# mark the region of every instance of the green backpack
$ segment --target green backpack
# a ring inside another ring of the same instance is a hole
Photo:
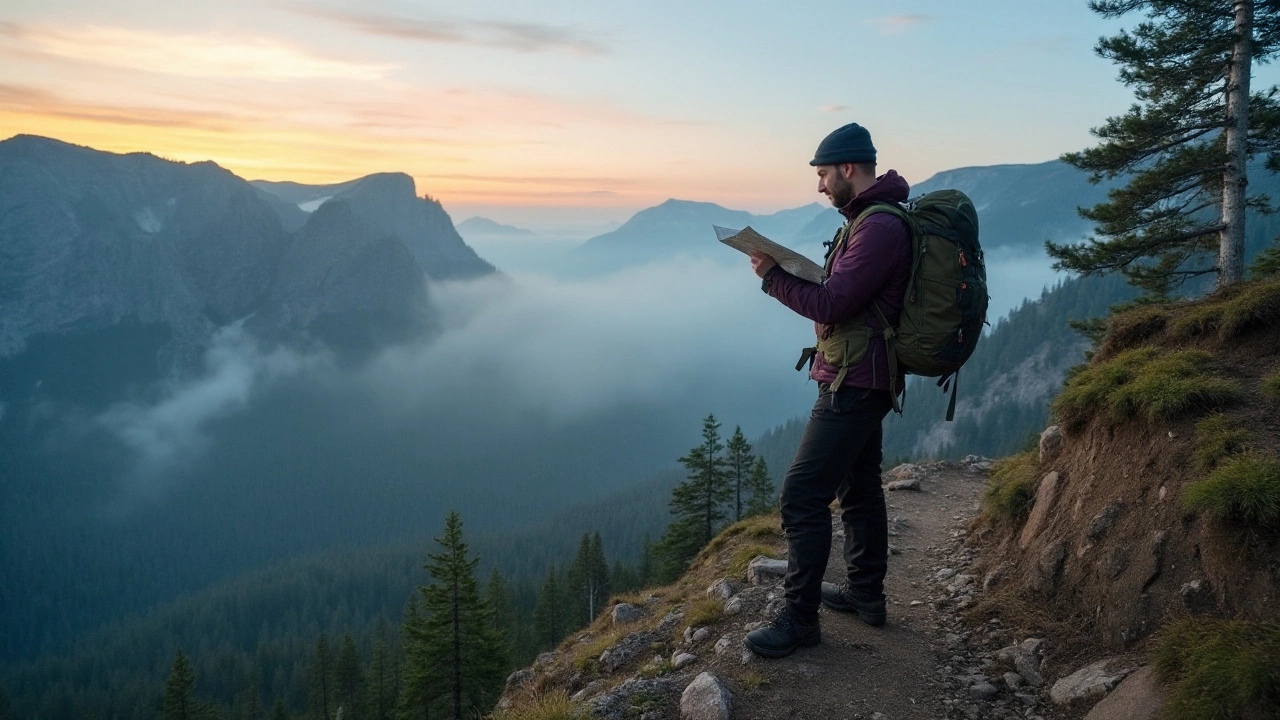
[[[982,332],[989,300],[983,254],[978,240],[978,220],[974,203],[963,193],[956,190],[937,190],[902,205],[883,203],[873,204],[840,230],[830,253],[828,271],[838,249],[866,217],[883,211],[901,218],[909,226],[913,243],[911,272],[903,308],[897,327],[891,327],[877,305],[871,305],[885,331],[871,331],[863,316],[837,326],[809,352],[822,352],[827,362],[841,369],[832,389],[837,391],[848,367],[862,359],[872,335],[883,334],[887,349],[894,409],[903,412],[895,382],[900,369],[911,374],[939,378],[937,385],[951,392],[946,420],[954,419],[958,370],[972,354]]]

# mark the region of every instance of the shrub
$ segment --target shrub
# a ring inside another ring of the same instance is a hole
[[[1260,384],[1260,391],[1265,397],[1273,402],[1280,402],[1280,369],[1262,377]]]
[[[1155,670],[1170,687],[1170,695],[1162,716],[1173,720],[1200,720],[1221,718],[1268,717],[1280,703],[1280,626],[1232,620],[1213,620],[1199,618],[1180,621],[1168,626],[1157,641],[1154,656]]]
[[[1225,415],[1217,414],[1200,421],[1196,426],[1196,445],[1193,455],[1194,465],[1202,472],[1208,472],[1223,459],[1246,449],[1252,441],[1254,436],[1250,431],[1233,426]]]
[[[1104,413],[1115,423],[1136,415],[1142,415],[1149,421],[1180,416],[1190,411],[1217,407],[1238,398],[1242,393],[1239,383],[1214,375],[1211,354],[1195,350],[1163,352],[1152,346],[1122,352],[1109,360],[1085,367],[1071,377],[1065,389],[1054,402],[1054,410],[1068,428],[1078,430],[1097,414]]]
[[[1038,450],[1031,450],[1002,459],[994,463],[990,471],[988,484],[984,492],[984,512],[994,519],[1020,520],[1029,509],[1036,493],[1039,477],[1039,463]]]
[[[1260,528],[1280,526],[1280,462],[1274,457],[1256,454],[1242,454],[1221,465],[1204,479],[1185,486],[1182,492],[1182,501],[1185,508],[1193,512],[1202,512],[1220,521],[1239,521]]]

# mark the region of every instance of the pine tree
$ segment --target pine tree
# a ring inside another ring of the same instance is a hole
[[[563,594],[554,564],[549,570],[546,578],[539,592],[534,612],[534,621],[540,647],[554,647],[567,632]]]
[[[640,559],[637,567],[636,578],[636,588],[644,588],[652,586],[655,582],[658,574],[655,547],[647,533],[642,542]]]
[[[489,582],[486,588],[486,600],[493,614],[493,626],[498,632],[507,650],[508,659],[516,653],[516,616],[510,588],[496,567],[492,569]]]
[[[364,679],[361,670],[359,656],[354,640],[349,632],[344,634],[335,667],[334,677],[337,701],[343,713],[343,720],[358,720],[364,716],[363,711]]]
[[[754,459],[751,446],[744,436],[740,426],[736,426],[734,433],[726,445],[726,468],[733,490],[734,522],[740,521],[749,512],[744,514],[744,503]]]
[[[419,593],[413,593],[407,602],[402,621],[401,631],[405,657],[403,683],[401,687],[397,707],[397,716],[403,720],[430,720],[433,716],[433,711],[440,693],[437,687],[444,681],[437,677],[436,668],[426,646],[418,639],[426,635],[426,621],[421,608]]]
[[[418,651],[408,657],[410,665],[429,661],[431,668],[418,668],[417,676],[423,680],[423,695],[429,702],[439,702],[445,718],[477,717],[488,710],[499,695],[507,662],[502,640],[493,626],[492,612],[481,596],[474,572],[480,558],[470,558],[462,533],[462,523],[458,513],[454,511],[447,516],[443,536],[436,539],[443,552],[428,555],[426,566],[433,584],[418,588],[426,615],[419,627],[408,629],[408,643],[416,646]]]
[[[368,709],[372,720],[390,720],[394,708],[395,696],[393,659],[386,641],[386,621],[380,618],[373,645],[373,649],[369,671],[369,698]]]
[[[308,675],[309,685],[308,703],[309,715],[315,720],[333,720],[330,712],[331,702],[334,698],[333,663],[326,634],[322,632],[317,639]]]
[[[773,512],[778,506],[778,499],[775,486],[769,475],[767,464],[763,457],[756,457],[747,483],[750,494],[747,509],[747,516],[763,515]]]
[[[679,460],[688,471],[687,480],[673,489],[670,510],[677,517],[667,528],[656,549],[661,561],[660,580],[672,580],[685,570],[696,555],[714,536],[726,518],[724,505],[732,499],[733,489],[730,483],[719,432],[720,426],[712,414],[703,420],[703,442]]]
[[[1280,48],[1280,4],[1249,0],[1093,0],[1091,10],[1110,19],[1141,11],[1147,18],[1131,30],[1099,41],[1096,52],[1120,65],[1120,81],[1133,88],[1139,103],[1092,132],[1102,141],[1097,147],[1062,156],[1064,161],[1091,173],[1094,181],[1125,176],[1128,184],[1110,191],[1108,201],[1080,212],[1095,223],[1100,236],[1080,245],[1046,243],[1057,268],[1088,274],[1118,271],[1151,295],[1161,296],[1189,278],[1216,273],[1220,287],[1243,279],[1246,208],[1269,209],[1269,198],[1245,195],[1248,161],[1259,153],[1267,153],[1269,170],[1280,170],[1280,158],[1273,154],[1280,146],[1280,106],[1274,86],[1264,93],[1250,93],[1251,65],[1271,60]]]
[[[209,708],[195,698],[194,691],[196,676],[190,661],[182,651],[178,649],[171,666],[171,670],[165,684],[162,701],[161,720],[194,720],[207,717]]]
[[[0,720],[11,720],[14,716],[4,684],[0,682]]]
[[[578,552],[569,570],[569,591],[575,601],[572,606],[571,614],[575,619],[575,624],[579,626],[586,625],[593,621],[597,612],[607,597],[609,590],[608,568],[599,532],[593,534],[584,533],[581,539]]]
[[[277,696],[272,708],[271,715],[272,720],[289,720],[288,715],[281,697]]]

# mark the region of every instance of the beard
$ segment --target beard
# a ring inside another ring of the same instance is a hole
[[[827,183],[828,197],[833,207],[839,209],[850,203],[855,196],[854,188],[852,183],[839,178],[832,177]]]

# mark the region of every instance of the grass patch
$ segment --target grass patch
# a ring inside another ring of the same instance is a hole
[[[582,645],[570,646],[573,650],[573,667],[580,672],[594,672],[600,656],[604,651],[624,637],[632,629],[626,626],[606,630],[589,642]]]
[[[769,680],[761,673],[754,671],[746,671],[737,679],[740,686],[749,691],[754,691],[759,689],[764,686],[769,684]]]
[[[1193,453],[1194,466],[1201,472],[1207,472],[1219,464],[1224,459],[1247,449],[1254,438],[1253,432],[1234,426],[1223,414],[1216,414],[1198,422],[1195,431],[1195,449]]]
[[[1170,696],[1161,716],[1172,720],[1198,720],[1252,717],[1274,717],[1275,708],[1280,705],[1280,625],[1227,620],[1190,619],[1173,623],[1164,630],[1155,647],[1154,660],[1156,671],[1170,687]]]
[[[1087,366],[1072,375],[1066,387],[1054,402],[1054,411],[1071,430],[1078,430],[1100,413],[1117,423],[1135,415],[1144,417],[1149,421],[1179,417],[1188,412],[1222,406],[1243,394],[1239,383],[1215,375],[1211,354],[1196,350],[1165,352],[1153,347],[1144,347],[1122,352],[1109,360]]]
[[[674,666],[667,658],[660,662],[648,664],[640,668],[638,672],[639,676],[645,679],[652,679],[669,673],[674,670]]]
[[[517,701],[516,705],[505,711],[497,711],[493,716],[494,720],[572,720],[576,717],[573,713],[574,709],[568,694],[558,689],[546,692],[538,693]]]
[[[1183,507],[1192,512],[1203,513],[1223,522],[1242,522],[1256,528],[1280,527],[1280,462],[1275,457],[1257,454],[1241,454],[1221,465],[1204,479],[1188,484],[1182,491]]]
[[[682,633],[686,627],[696,627],[710,625],[721,619],[724,615],[724,607],[720,601],[712,599],[703,599],[692,604],[685,612],[682,624],[678,634]]]
[[[737,550],[730,560],[726,570],[730,577],[745,578],[747,567],[754,558],[762,554],[775,559],[778,553],[773,547],[760,544],[751,544]]]
[[[1280,402],[1280,369],[1262,377],[1260,384],[1260,391],[1264,397],[1273,402]]]
[[[756,538],[782,537],[780,519],[776,513],[767,515],[748,517],[725,528],[702,549],[691,564],[692,567],[700,566],[708,559],[725,547],[730,539],[737,536]]]
[[[1143,343],[1164,332],[1170,317],[1168,309],[1162,305],[1147,304],[1113,308],[1114,313],[1107,323],[1105,338],[1109,350],[1128,348]]]
[[[1040,479],[1038,449],[1027,451],[996,461],[990,470],[988,484],[984,491],[983,504],[984,513],[993,519],[1020,520],[1029,510],[1035,495]]]
[[[1280,319],[1280,281],[1268,281],[1235,285],[1201,302],[1190,305],[1175,315],[1168,330],[1173,337],[1183,338],[1214,333],[1222,340],[1231,338],[1250,328]]]

